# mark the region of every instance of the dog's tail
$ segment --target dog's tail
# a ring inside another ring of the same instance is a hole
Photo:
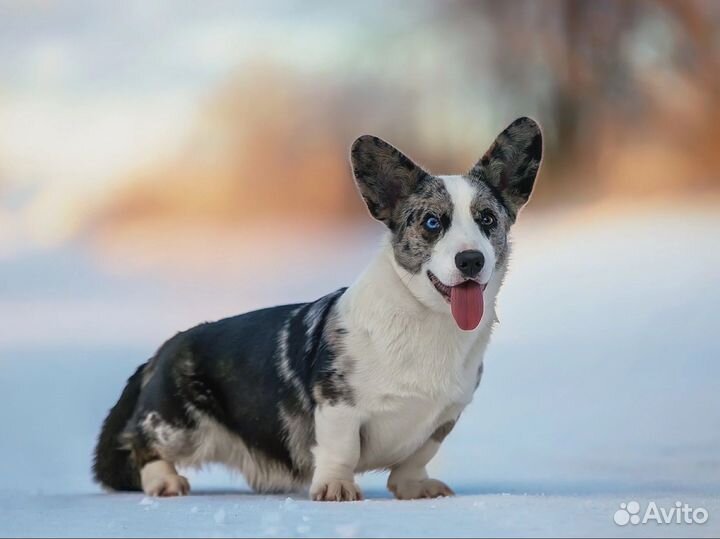
[[[132,457],[130,448],[123,445],[121,436],[134,411],[139,398],[142,386],[142,376],[145,365],[141,365],[129,379],[118,401],[110,411],[103,424],[95,450],[93,469],[93,474],[96,481],[105,487],[113,490],[128,491],[141,490],[140,475]]]

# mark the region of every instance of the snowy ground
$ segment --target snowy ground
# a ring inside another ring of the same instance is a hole
[[[182,327],[267,303],[309,299],[350,281],[373,250],[375,230],[355,232],[347,242],[328,241],[300,262],[294,277],[269,288],[256,285],[267,269],[253,257],[243,256],[243,278],[199,279],[111,274],[81,247],[23,255],[0,263],[0,536],[549,536],[719,536],[720,532],[720,345],[718,334],[720,243],[720,217],[711,213],[655,210],[617,215],[599,213],[581,221],[569,214],[526,217],[518,228],[513,268],[500,300],[500,323],[489,351],[484,379],[475,401],[432,464],[433,474],[457,489],[457,498],[414,502],[394,502],[383,489],[384,477],[374,473],[360,478],[369,500],[351,504],[313,504],[302,493],[272,497],[251,495],[242,480],[216,468],[190,475],[195,494],[189,498],[152,500],[134,494],[106,495],[91,483],[88,471],[93,441],[101,421],[133,367],[150,356],[163,339]],[[612,517],[622,501],[671,508],[677,500],[709,511],[706,524],[615,525]]]

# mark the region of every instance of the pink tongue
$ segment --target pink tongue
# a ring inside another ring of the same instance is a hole
[[[454,318],[460,329],[467,331],[475,329],[480,323],[483,313],[484,306],[483,295],[483,286],[473,281],[467,281],[459,285],[451,287],[451,311]]]

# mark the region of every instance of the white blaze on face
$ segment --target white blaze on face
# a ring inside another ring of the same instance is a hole
[[[491,243],[475,221],[471,212],[471,205],[478,191],[470,181],[462,176],[440,176],[453,202],[453,213],[449,229],[436,244],[427,267],[440,281],[449,286],[455,285],[465,280],[455,264],[455,258],[458,253],[468,250],[478,250],[484,255],[485,261],[483,268],[477,278],[480,283],[485,284],[490,280],[496,261],[495,253]]]

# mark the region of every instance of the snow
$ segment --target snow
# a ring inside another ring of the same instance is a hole
[[[105,494],[91,482],[88,471],[94,439],[102,419],[134,367],[177,329],[265,303],[309,299],[350,281],[375,247],[377,228],[355,233],[350,241],[329,240],[302,263],[296,278],[263,293],[257,283],[265,268],[248,267],[242,277],[255,276],[252,288],[237,278],[200,283],[110,273],[78,246],[55,252],[30,254],[0,263],[0,426],[0,536],[342,536],[717,536],[720,532],[720,342],[717,336],[720,289],[716,276],[720,261],[719,217],[711,212],[650,210],[579,217],[569,213],[524,216],[516,233],[516,252],[500,301],[500,322],[487,355],[485,376],[475,399],[431,466],[432,475],[448,482],[459,494],[453,499],[395,502],[384,488],[384,474],[369,474],[359,478],[368,501],[344,504],[310,503],[303,493],[266,497],[251,493],[241,478],[216,467],[189,474],[194,494],[180,499],[151,499],[139,494]],[[630,500],[671,508],[676,501],[707,509],[711,518],[705,524],[615,525],[612,515]]]
[[[148,505],[139,504],[137,495],[121,494],[110,496],[101,494],[61,495],[9,495],[2,498],[3,513],[10,516],[0,527],[3,536],[34,536],[41,535],[85,537],[110,536],[136,537],[169,536],[198,537],[325,537],[329,536],[348,537],[386,536],[397,537],[438,536],[474,537],[479,536],[560,536],[564,537],[601,536],[717,536],[718,527],[711,520],[704,525],[664,525],[648,524],[622,528],[613,524],[612,517],[622,497],[604,494],[575,496],[541,495],[463,494],[455,498],[401,502],[387,499],[384,492],[371,490],[372,500],[342,504],[316,503],[301,499],[288,506],[280,496],[260,496],[242,493],[217,492],[172,499],[160,499]],[[684,495],[683,500],[695,506],[710,505],[707,497]],[[654,500],[660,505],[671,507],[676,497],[654,496]],[[715,497],[714,508],[719,507]]]

